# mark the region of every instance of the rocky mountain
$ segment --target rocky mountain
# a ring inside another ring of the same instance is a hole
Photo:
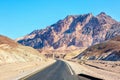
[[[119,25],[119,23],[111,17],[105,13],[103,12],[102,12],[96,16],[92,15],[91,13],[80,15],[70,15],[66,17],[62,20],[60,20],[54,24],[51,25],[46,28],[47,29],[36,30],[25,36],[21,38],[17,39],[16,40],[21,44],[26,46],[30,46],[36,49],[41,49],[45,48],[50,49],[59,49],[63,48],[65,49],[71,47],[69,46],[80,47],[88,47],[95,44],[100,43],[112,37],[112,36],[116,36],[115,33],[116,35],[115,30],[117,30],[116,28],[114,29],[114,27],[118,27]]]
[[[36,61],[40,61],[46,59],[41,55],[40,54],[37,50],[36,50],[30,47],[26,47],[15,42],[15,41],[8,38],[4,36],[0,35],[0,63],[8,63],[19,62],[23,62]]]
[[[104,40],[108,40],[115,37],[116,36],[120,35],[120,23],[115,23],[117,24],[113,24],[112,26],[108,31],[106,35],[106,39]]]
[[[75,58],[84,60],[88,59],[93,60],[101,60],[116,61],[120,61],[120,36],[116,36],[118,37],[115,37],[110,40],[108,40],[102,43],[92,46],[88,48],[77,56]]]

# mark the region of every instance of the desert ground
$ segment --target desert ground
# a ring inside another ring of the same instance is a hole
[[[82,63],[79,61],[71,61],[63,60],[68,63],[76,74],[77,75],[84,74],[99,78],[105,80],[120,80],[120,61],[103,61],[93,60],[89,60],[84,63]],[[49,66],[50,65],[51,65],[56,61],[51,59],[46,61],[40,62],[24,62],[14,63],[0,64],[0,80],[17,80],[30,74],[35,72],[39,70],[41,70]]]
[[[75,72],[77,74],[84,74],[99,78],[105,80],[120,80],[120,61],[103,61],[91,60],[93,61],[89,60],[84,63],[79,63],[79,61],[74,62],[68,61],[67,61]]]
[[[49,59],[48,61],[38,62],[18,62],[14,63],[0,64],[0,80],[17,80],[34,72],[38,70],[41,70],[55,62],[55,60],[53,60]]]

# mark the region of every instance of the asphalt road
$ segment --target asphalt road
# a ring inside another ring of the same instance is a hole
[[[59,60],[57,60],[54,64],[39,72],[26,78],[22,78],[21,80],[79,80],[78,76],[75,75],[73,71],[68,64],[63,61]]]
[[[36,73],[32,75],[27,75],[29,76],[19,79],[22,80],[99,80],[99,79],[84,75],[85,74],[75,75],[75,74],[71,67],[66,63],[65,62],[61,60],[57,60],[54,64],[46,68],[41,71],[39,71]]]

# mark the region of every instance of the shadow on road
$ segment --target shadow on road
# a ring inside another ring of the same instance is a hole
[[[79,78],[82,80],[104,80],[99,78],[94,77],[84,74],[78,74]]]

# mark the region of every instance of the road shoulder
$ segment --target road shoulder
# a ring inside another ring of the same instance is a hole
[[[66,61],[65,62],[69,64],[74,71],[76,75],[80,74],[84,74],[92,76],[98,78],[106,80],[119,80],[120,78],[119,74],[118,74],[111,72],[100,69],[98,69],[94,67],[89,66],[84,64],[80,64],[76,62]]]
[[[22,62],[16,63],[4,64],[2,65],[1,63],[0,68],[0,80],[17,80],[25,76],[34,72],[38,70],[43,69],[48,66],[54,63],[56,61],[54,60],[48,60],[50,61],[36,62]]]

